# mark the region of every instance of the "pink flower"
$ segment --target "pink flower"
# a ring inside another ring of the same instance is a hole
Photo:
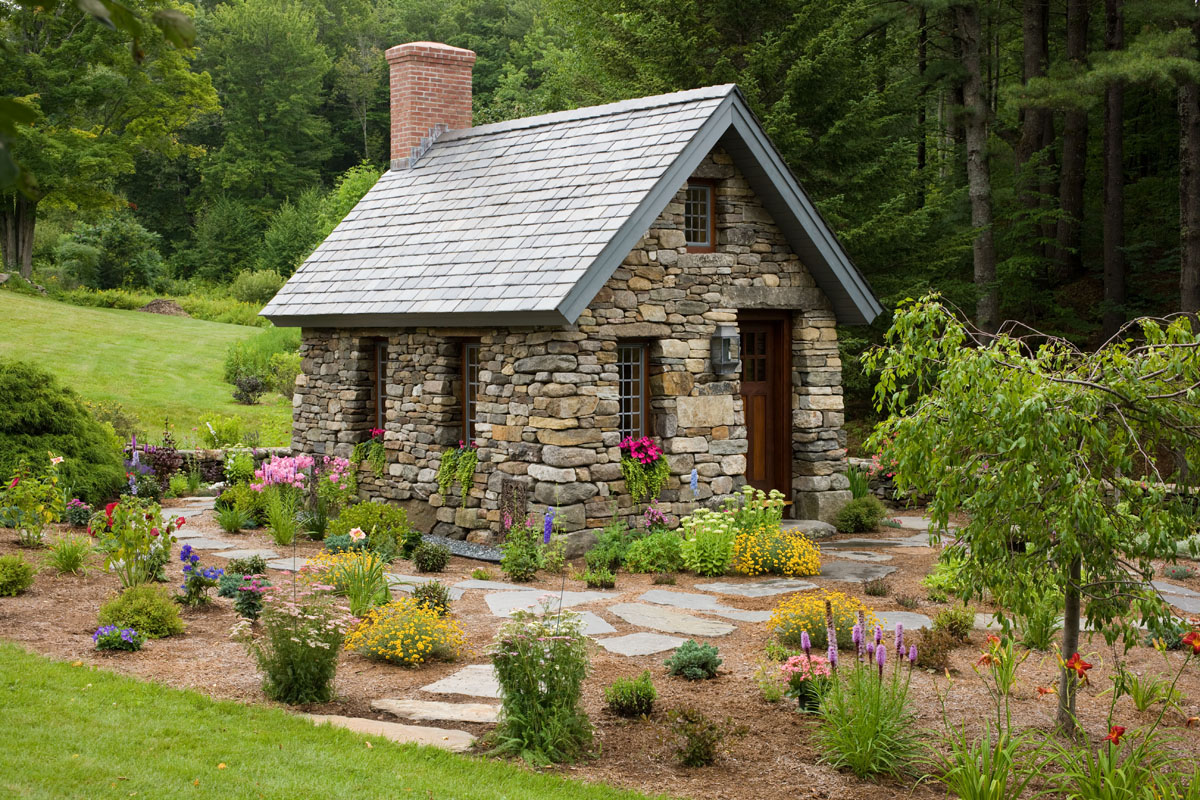
[[[348,534],[351,540],[356,541],[360,541],[366,538],[366,535],[361,528],[356,527],[349,530]]]

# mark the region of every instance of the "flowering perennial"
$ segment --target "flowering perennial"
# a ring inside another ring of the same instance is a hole
[[[851,646],[851,633],[857,613],[861,612],[864,619],[873,624],[877,619],[858,599],[840,592],[804,592],[785,598],[773,611],[768,626],[780,643],[790,647],[799,647],[802,633],[808,632],[811,646],[824,650],[829,646],[828,638],[829,622],[826,616],[826,603],[828,599],[837,645],[845,649]]]
[[[429,607],[413,598],[407,597],[372,610],[355,630],[346,638],[345,649],[358,652],[363,655],[403,666],[415,666],[430,660],[454,661],[466,650],[465,635],[456,621],[439,615],[436,609]]]
[[[733,564],[735,571],[747,575],[774,574],[790,576],[804,576],[820,574],[820,548],[804,534],[785,532],[776,524],[763,524],[750,530],[740,531],[735,537],[733,545]]]
[[[252,489],[262,492],[267,486],[280,485],[304,488],[314,463],[313,457],[306,454],[301,454],[296,456],[273,456],[269,462],[265,462],[256,469],[254,475],[258,480],[250,484]]]
[[[97,650],[137,651],[143,648],[146,637],[131,628],[119,628],[114,625],[105,625],[97,629],[92,636]]]
[[[201,567],[200,562],[200,557],[189,544],[184,544],[181,550],[179,558],[184,565],[182,569],[184,580],[180,587],[184,594],[179,597],[179,601],[190,606],[204,605],[210,601],[208,590],[218,585],[220,579],[224,574],[224,569],[215,567]]]

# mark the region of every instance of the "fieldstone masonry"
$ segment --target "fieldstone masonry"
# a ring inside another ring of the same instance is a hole
[[[381,480],[364,467],[359,474],[364,494],[405,504],[418,524],[456,538],[484,529],[499,533],[502,495],[513,496],[512,484],[523,485],[532,512],[553,504],[567,532],[595,529],[632,508],[619,473],[617,345],[624,339],[650,343],[650,392],[654,435],[662,442],[673,476],[659,500],[669,514],[686,514],[698,503],[715,503],[741,488],[745,480],[747,440],[737,377],[710,373],[709,348],[716,324],[737,324],[739,311],[780,308],[792,312],[792,483],[795,517],[828,520],[847,499],[841,372],[833,310],[726,153],[717,148],[693,174],[716,182],[716,251],[690,254],[683,243],[683,186],[573,326],[553,328],[304,329],[302,346],[303,367],[294,398],[293,449],[312,453],[345,455],[368,436],[371,358],[375,341],[388,342],[386,447],[389,467]],[[479,466],[464,503],[457,486],[445,498],[434,481],[441,453],[461,439],[461,345],[465,340],[481,343]],[[687,485],[693,467],[700,477],[695,498]]]

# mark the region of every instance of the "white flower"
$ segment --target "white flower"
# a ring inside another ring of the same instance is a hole
[[[360,528],[356,527],[351,529],[348,533],[349,537],[354,541],[360,541],[365,538],[366,538],[366,534]]]

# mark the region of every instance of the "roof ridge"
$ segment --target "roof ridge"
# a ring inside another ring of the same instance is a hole
[[[594,118],[659,107],[682,104],[701,100],[722,98],[737,90],[737,85],[733,83],[723,84],[644,97],[520,118],[450,131],[438,138],[440,143],[475,136],[513,131],[572,121]]]

